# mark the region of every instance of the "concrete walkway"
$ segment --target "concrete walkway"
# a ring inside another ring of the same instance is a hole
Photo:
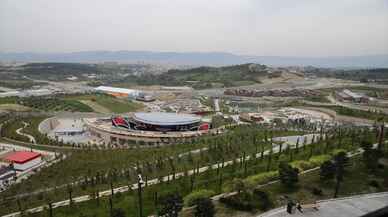
[[[377,210],[382,208],[388,205],[388,192],[382,192],[384,193],[379,193],[359,195],[354,196],[335,199],[325,200],[318,201],[319,207],[319,211],[312,209],[306,209],[302,214],[298,211],[292,214],[286,213],[286,207],[282,207],[269,211],[256,217],[322,217],[358,217]]]

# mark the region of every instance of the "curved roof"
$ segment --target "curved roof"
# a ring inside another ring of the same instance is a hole
[[[198,122],[200,122],[201,118],[199,116],[187,114],[168,113],[154,112],[147,113],[141,112],[137,112],[139,113],[134,113],[133,118],[134,120],[145,123],[155,125],[162,125],[166,126],[177,125],[183,125],[190,124]]]

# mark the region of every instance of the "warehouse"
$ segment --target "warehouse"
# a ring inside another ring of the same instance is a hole
[[[100,92],[104,93],[118,97],[128,97],[132,99],[134,99],[138,97],[141,92],[142,91],[132,89],[120,88],[105,86],[100,86],[94,89],[98,92]]]
[[[5,160],[12,164],[14,169],[20,171],[24,171],[38,165],[42,162],[42,157],[40,153],[27,151],[18,151],[8,154],[5,158]]]

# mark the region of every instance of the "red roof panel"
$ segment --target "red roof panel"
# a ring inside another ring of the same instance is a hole
[[[22,151],[16,151],[18,152],[14,152],[6,156],[5,160],[15,163],[19,163],[20,164],[25,163],[41,156],[41,154],[36,152]]]

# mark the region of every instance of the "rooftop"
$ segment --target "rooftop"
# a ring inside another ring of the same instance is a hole
[[[170,113],[154,112],[146,113],[142,112],[138,112],[133,115],[134,120],[149,124],[156,125],[183,125],[190,124],[198,122],[200,122],[201,118],[197,115],[185,114]]]
[[[98,91],[103,91],[114,92],[128,94],[138,94],[139,92],[138,90],[132,89],[120,88],[105,86],[100,86],[94,89]]]
[[[5,160],[15,163],[17,163],[21,164],[32,160],[41,156],[41,154],[36,152],[22,151],[16,151],[6,156]]]

